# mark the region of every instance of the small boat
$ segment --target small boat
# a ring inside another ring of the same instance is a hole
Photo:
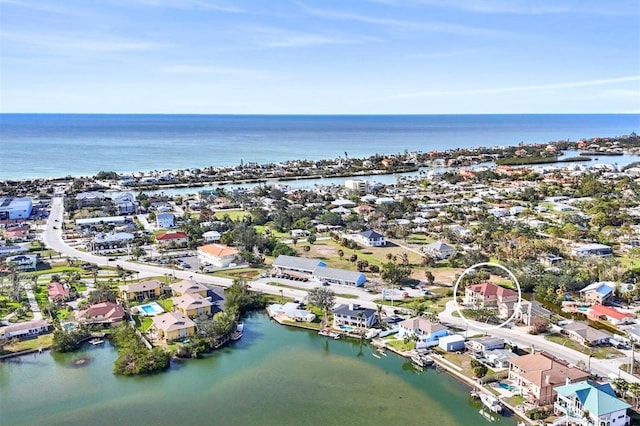
[[[492,412],[497,413],[501,413],[503,408],[501,403],[499,399],[494,396],[485,393],[481,393],[479,397],[483,404]]]
[[[413,363],[420,367],[426,367],[431,365],[435,362],[434,361],[430,356],[426,355],[414,355],[411,359]]]
[[[237,323],[236,328],[231,335],[230,338],[232,341],[236,341],[240,339],[243,335],[244,324],[242,322],[238,324]]]
[[[322,336],[329,337],[334,339],[338,339],[340,338],[340,334],[332,331],[328,329],[324,329],[318,332],[318,334]]]
[[[95,338],[89,341],[90,344],[94,345],[98,345],[104,343],[104,341],[103,339]]]
[[[485,418],[487,420],[491,422],[494,422],[498,419],[491,414],[483,409],[481,409],[480,411],[479,409],[479,414]]]

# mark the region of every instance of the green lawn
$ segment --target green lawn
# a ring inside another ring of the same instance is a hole
[[[34,349],[45,349],[51,347],[53,338],[53,333],[42,335],[34,339],[29,339],[20,341],[14,345],[7,345],[0,353],[5,354],[17,352]]]
[[[545,339],[578,351],[586,355],[591,355],[598,359],[609,359],[624,356],[624,354],[613,347],[607,346],[589,348],[571,339],[559,334],[552,334],[544,337]]]
[[[62,274],[69,271],[74,272],[82,273],[85,272],[82,268],[78,267],[66,266],[55,266],[55,267],[48,269],[35,271],[34,274],[38,275],[51,274]]]
[[[173,300],[171,299],[158,299],[157,302],[166,312],[171,312],[173,307]]]
[[[221,211],[217,211],[214,215],[217,220],[222,220],[226,214],[227,215],[234,221],[238,221],[241,220],[245,217],[251,215],[247,212],[242,210],[223,210]]]
[[[144,316],[140,316],[134,315],[136,316],[133,316],[136,326],[136,328],[142,332],[145,333],[152,324],[152,320],[151,317]]]
[[[299,287],[285,284],[283,284],[276,282],[269,282],[268,284],[273,286],[291,289],[304,291],[308,291],[308,289],[303,287]],[[336,297],[339,297],[352,299],[356,299],[359,297],[356,295],[345,293],[334,293]]]
[[[216,271],[212,273],[212,275],[224,278],[236,279],[247,280],[251,280],[262,274],[266,270],[255,268],[239,268],[241,269],[224,270]]]
[[[404,340],[400,340],[394,339],[396,340],[390,340],[386,342],[388,346],[392,347],[397,350],[402,352],[409,351],[415,349],[415,343],[411,341],[405,343]]]
[[[20,307],[20,303],[12,301],[7,297],[1,296],[0,297],[0,317],[3,317],[9,314],[14,311]]]
[[[434,239],[421,234],[409,234],[405,239],[408,243],[417,244],[429,244],[435,242],[435,240]]]

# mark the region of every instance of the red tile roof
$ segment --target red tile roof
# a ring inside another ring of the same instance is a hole
[[[69,291],[65,288],[64,288],[62,284],[58,282],[50,282],[47,287],[48,292],[48,296],[50,299],[54,299],[60,297],[65,298],[69,296]]]
[[[479,293],[486,297],[489,296],[497,296],[502,297],[517,296],[517,293],[514,291],[497,285],[489,282],[484,282],[486,283],[472,285],[466,288],[476,293]]]
[[[163,240],[182,239],[187,239],[188,237],[186,233],[182,232],[169,232],[165,233],[162,233],[155,236],[156,240]]]
[[[588,313],[591,316],[598,316],[596,317],[607,316],[613,318],[617,320],[621,320],[625,318],[632,318],[635,316],[631,313],[627,312],[622,312],[613,307],[596,304],[590,307]]]

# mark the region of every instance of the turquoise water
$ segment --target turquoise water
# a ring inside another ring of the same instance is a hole
[[[87,345],[81,353],[31,355],[0,363],[0,413],[2,426],[25,425],[188,425],[203,424],[226,425],[480,425],[486,423],[478,413],[480,402],[469,400],[469,388],[446,374],[431,370],[417,372],[410,361],[393,355],[376,359],[372,348],[352,340],[332,340],[320,337],[315,332],[279,326],[260,313],[246,319],[243,338],[206,358],[173,364],[169,372],[147,377],[118,377],[111,373],[116,352],[107,342],[101,347]],[[513,425],[517,422],[512,418],[501,418],[497,425]],[[90,361],[82,367],[74,367],[74,360],[82,357]]]
[[[0,179],[17,179],[74,175],[93,175],[102,170],[112,170],[120,172],[235,165],[251,162],[266,163],[300,159],[317,160],[348,156],[352,158],[409,151],[427,151],[484,146],[516,145],[521,142],[534,143],[560,140],[623,135],[640,132],[640,114],[512,115],[439,115],[323,116],[191,115],[11,114],[0,114]],[[32,155],[27,156],[29,167],[25,167],[25,146]]]
[[[148,303],[150,304],[139,305],[138,308],[143,310],[147,315],[153,315],[161,313],[165,312],[164,311],[160,306],[155,303]]]

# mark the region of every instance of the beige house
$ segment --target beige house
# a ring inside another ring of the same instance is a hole
[[[213,303],[199,294],[197,293],[186,293],[172,298],[174,311],[177,311],[191,318],[203,315],[211,316]]]
[[[185,294],[198,294],[203,297],[206,297],[208,288],[203,285],[193,280],[184,280],[171,284],[172,291],[175,296],[181,296]]]
[[[511,305],[518,302],[518,293],[510,289],[505,288],[489,282],[467,286],[465,292],[464,304],[467,306],[479,308],[495,308],[502,304]]]
[[[571,367],[564,361],[542,352],[522,356],[510,359],[509,379],[513,381],[520,389],[521,393],[530,402],[539,405],[552,404],[556,399],[556,391],[552,388],[567,383],[567,380],[574,382],[587,379],[590,374],[577,368]]]
[[[128,301],[140,301],[159,298],[158,297],[162,294],[164,285],[159,280],[151,280],[127,285],[120,286],[120,294],[122,299]]]
[[[201,265],[212,265],[216,267],[227,267],[236,261],[239,255],[239,251],[237,249],[221,244],[210,244],[204,246],[198,247],[197,250],[198,259]]]
[[[162,341],[166,343],[192,336],[195,334],[195,323],[187,316],[180,312],[169,312],[158,316],[152,317],[153,322],[149,330],[149,332],[153,339]]]

